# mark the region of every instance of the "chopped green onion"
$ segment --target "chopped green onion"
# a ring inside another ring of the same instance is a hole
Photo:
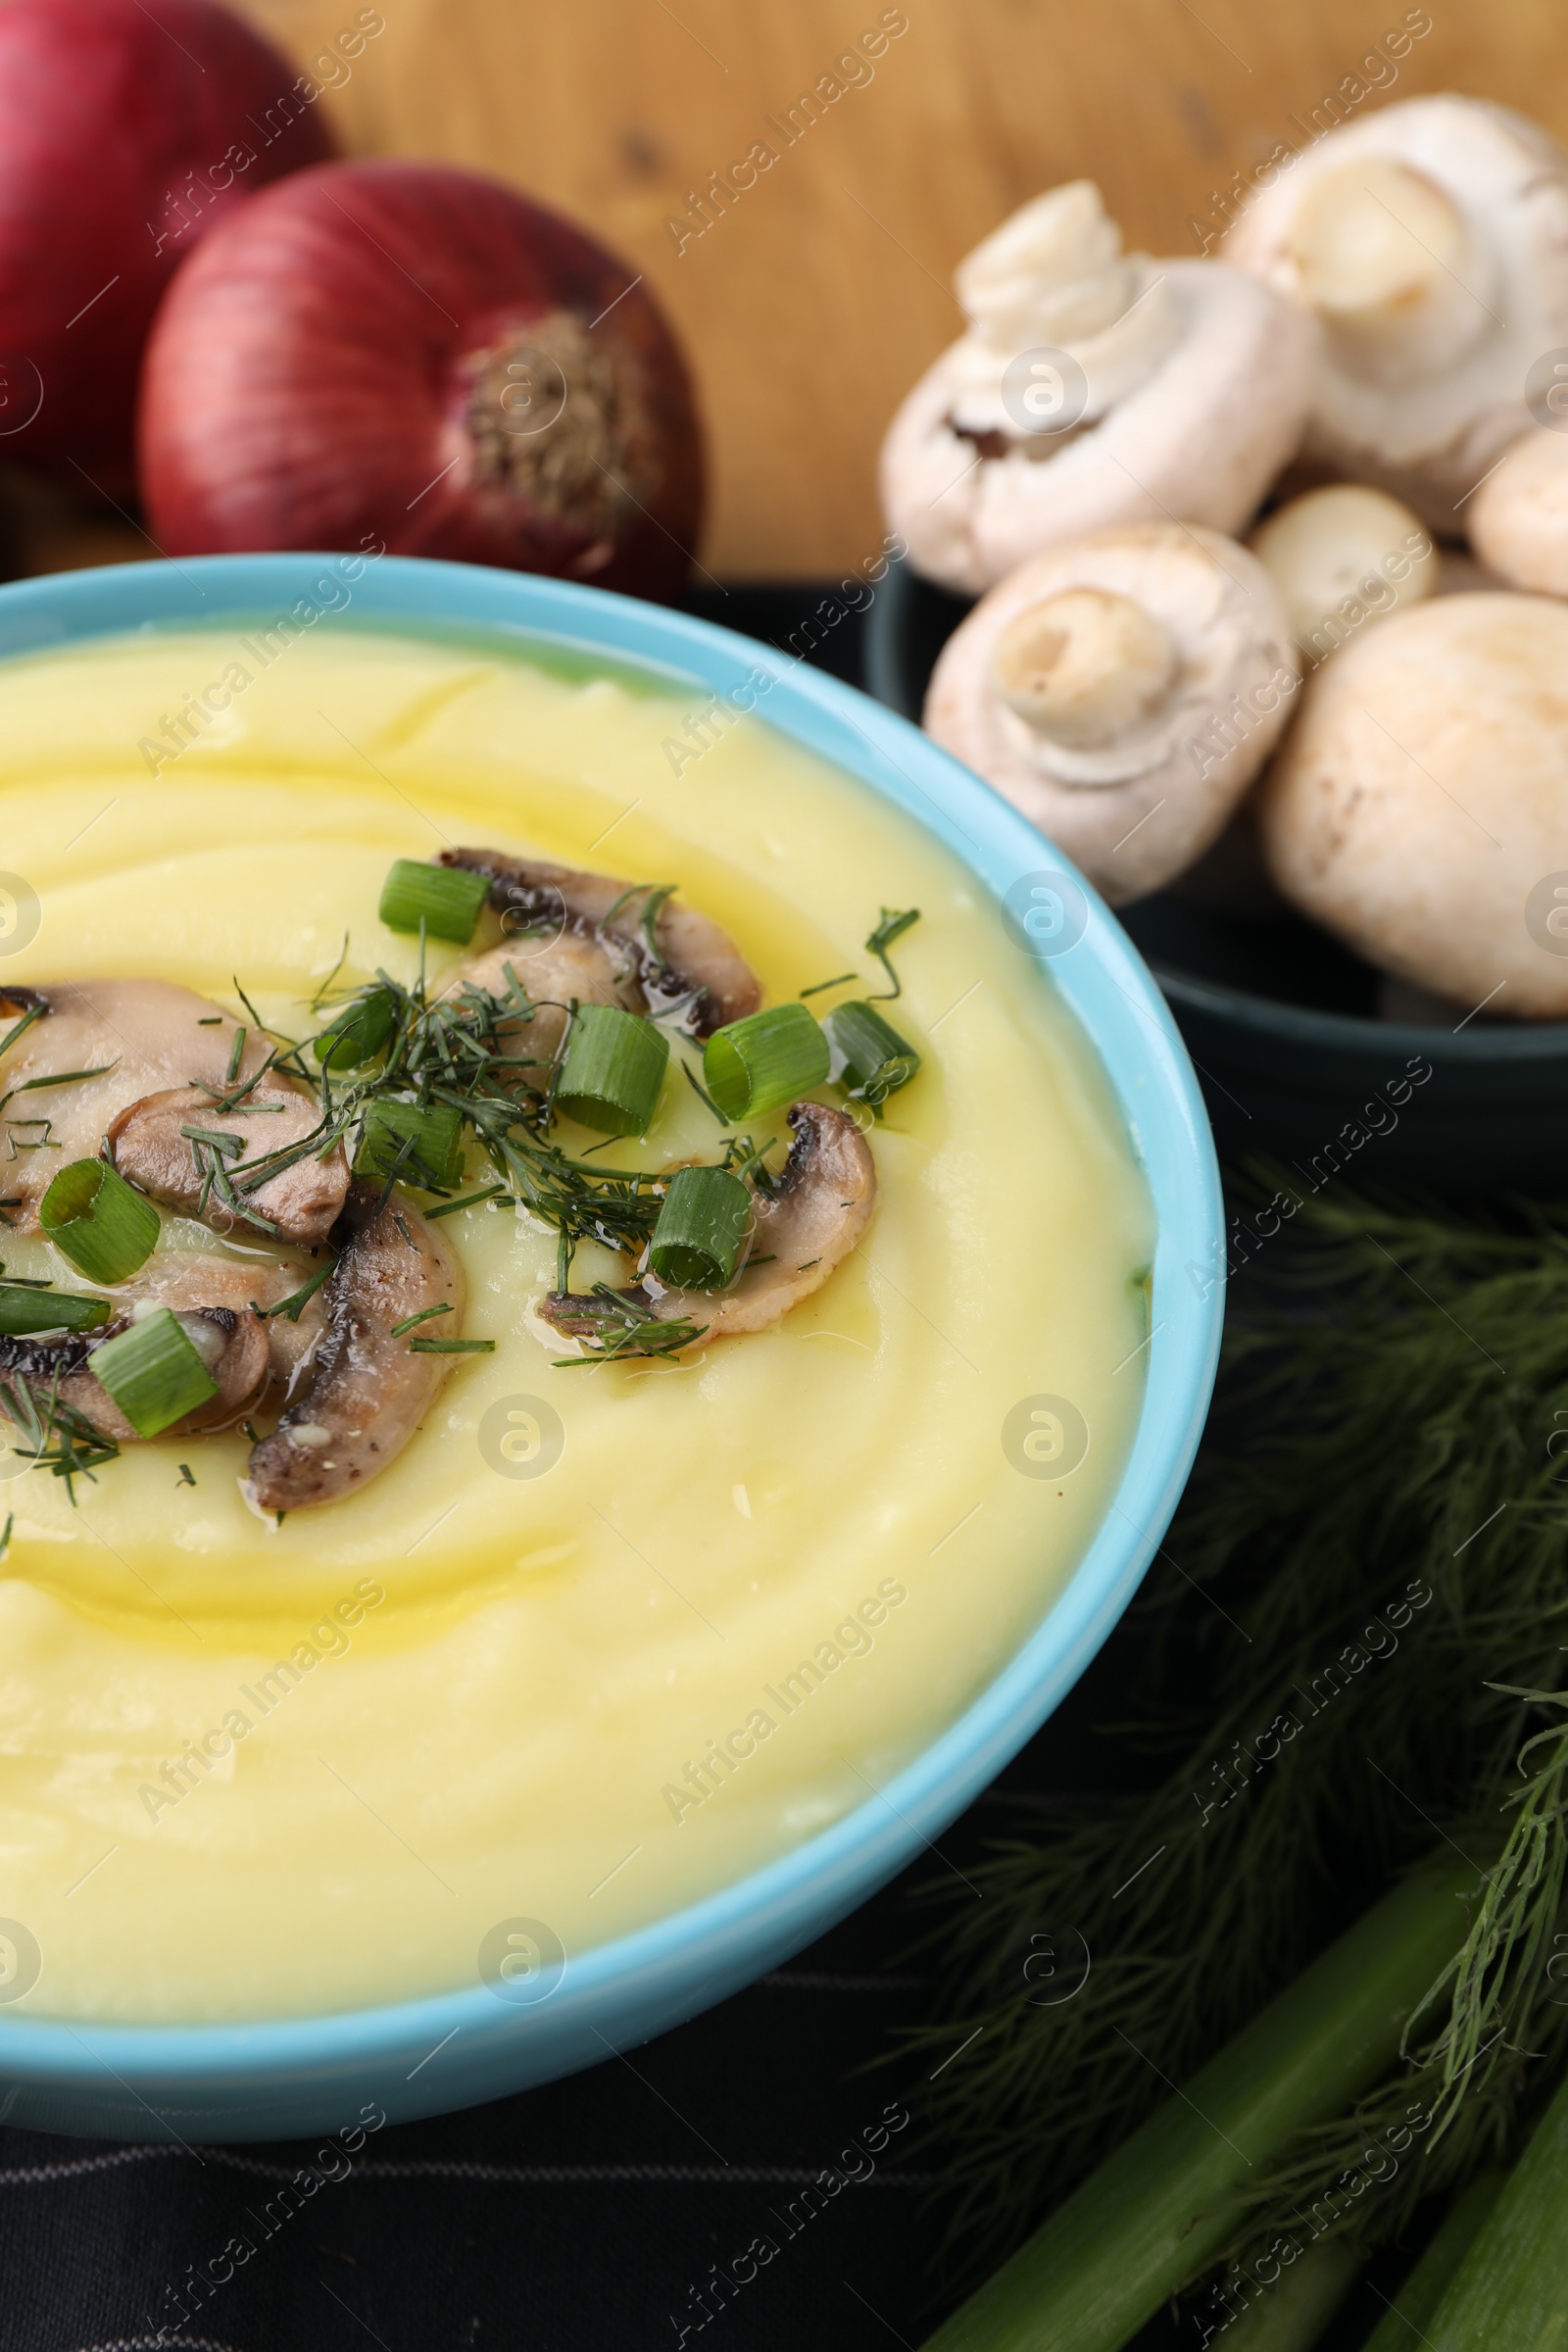
[[[422,926],[428,936],[464,944],[470,940],[489,890],[487,877],[469,871],[401,859],[394,863],[382,888],[378,917],[390,930],[416,934]]]
[[[672,1176],[650,1245],[650,1264],[659,1281],[673,1288],[710,1290],[722,1288],[732,1276],[752,1210],[752,1194],[739,1176],[719,1166],[685,1166]]]
[[[111,1285],[123,1282],[142,1265],[157,1244],[161,1225],[156,1207],[103,1160],[85,1159],[71,1163],[53,1178],[38,1208],[41,1227],[65,1256],[91,1280]]]
[[[246,1046],[247,1028],[241,1023],[235,1028],[225,1079],[225,1089],[232,1086],[239,1072]]]
[[[660,1096],[668,1056],[668,1039],[651,1023],[616,1006],[580,1005],[571,1023],[555,1098],[559,1110],[579,1122],[611,1136],[644,1134],[651,1121]]]
[[[703,1078],[710,1095],[729,1120],[760,1115],[794,1100],[827,1078],[831,1060],[827,1035],[803,1004],[795,1002],[760,1010],[719,1029],[706,1042]]]
[[[335,1072],[360,1068],[371,1061],[389,1040],[396,1021],[396,1007],[390,991],[377,987],[345,1007],[312,1043],[312,1052],[318,1065]]]
[[[494,1352],[496,1343],[492,1340],[455,1340],[431,1338],[416,1338],[410,1342],[410,1351],[436,1354],[453,1354],[470,1352]]]
[[[921,1057],[867,1002],[852,1001],[839,1005],[827,1015],[824,1025],[834,1055],[834,1076],[855,1097],[878,1108],[888,1095],[909,1082],[921,1067]]]
[[[218,1396],[220,1388],[172,1312],[164,1306],[105,1343],[89,1356],[90,1369],[140,1437],[152,1439]]]
[[[19,1337],[40,1332],[89,1330],[109,1320],[112,1311],[109,1301],[83,1295],[54,1292],[45,1287],[28,1284],[0,1284],[0,1336]]]
[[[463,1113],[454,1106],[434,1105],[428,1108],[393,1100],[373,1100],[367,1109],[361,1146],[354,1164],[356,1173],[389,1180],[398,1178],[432,1191],[446,1189],[461,1181],[463,1158]]]

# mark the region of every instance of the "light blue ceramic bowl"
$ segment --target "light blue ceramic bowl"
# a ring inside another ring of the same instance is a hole
[[[547,2000],[505,2002],[478,1981],[447,1994],[392,2007],[251,2025],[140,2028],[65,2025],[0,2005],[0,2120],[60,2132],[141,2139],[271,2138],[351,2131],[364,2110],[401,2120],[479,2102],[568,2073],[653,2036],[732,1993],[822,1934],[903,1868],[988,1785],[1069,1690],[1127,1607],[1178,1500],[1204,1421],[1217,1354],[1223,1285],[1192,1277],[1222,1262],[1223,1214],[1210,1134],[1190,1062],[1157,988],[1125,934],[1092,890],[1004,802],[898,716],[833,680],[738,635],[658,608],[551,579],[384,557],[354,585],[352,607],[315,624],[465,627],[639,665],[703,695],[725,694],[759,669],[773,681],[759,705],[770,725],[847,770],[932,832],[1013,915],[1015,945],[1032,952],[1099,1050],[1152,1186],[1157,1218],[1146,1401],[1131,1457],[1098,1539],[1044,1622],[984,1693],[886,1788],[836,1826],[709,1900],[568,1961]],[[287,610],[319,579],[330,558],[283,555],[160,563],[51,578],[0,588],[0,657],[107,633],[204,623]]]

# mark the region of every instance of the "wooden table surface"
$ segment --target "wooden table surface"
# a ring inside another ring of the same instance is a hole
[[[1526,108],[1568,140],[1568,45],[1552,0],[1431,0],[1430,13],[1396,0],[912,0],[902,10],[857,0],[378,0],[385,25],[320,102],[348,153],[401,154],[487,170],[572,215],[646,273],[693,357],[713,452],[713,491],[702,561],[725,578],[831,575],[878,547],[874,454],[893,406],[961,322],[948,284],[955,262],[1006,213],[1038,190],[1077,175],[1096,177],[1134,246],[1191,255],[1205,228],[1220,230],[1231,177],[1286,142],[1299,148],[1333,113],[1423,91],[1458,88]],[[358,0],[244,0],[250,17],[306,67],[359,13]],[[760,141],[778,157],[707,231],[677,244],[691,193]],[[769,123],[827,75],[843,88],[790,144]],[[835,72],[835,62],[884,21],[907,24],[877,57]]]

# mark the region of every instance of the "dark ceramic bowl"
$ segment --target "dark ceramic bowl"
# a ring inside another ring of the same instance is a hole
[[[1411,1183],[1451,1197],[1568,1192],[1568,1025],[1435,1016],[1437,1026],[1378,1017],[1382,975],[1315,926],[1294,916],[1268,922],[1234,920],[1166,891],[1116,911],[1157,979],[1198,1069],[1218,1144],[1226,1155],[1266,1154],[1294,1165],[1313,1191],[1341,1168],[1376,1180]],[[865,622],[867,685],[877,699],[918,724],[931,669],[942,647],[970,606],[898,564],[891,567]]]

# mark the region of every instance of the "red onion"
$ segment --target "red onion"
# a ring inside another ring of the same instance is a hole
[[[0,458],[21,457],[71,473],[71,460],[101,488],[118,493],[130,488],[136,376],[146,333],[166,283],[215,220],[242,207],[249,189],[333,153],[332,140],[312,102],[319,87],[228,12],[204,0],[11,0],[0,9]],[[362,48],[378,12],[367,9],[349,38]]]
[[[148,347],[140,420],[141,482],[151,531],[170,554],[294,549],[354,549],[378,535],[392,551],[558,573],[642,594],[671,594],[684,579],[702,506],[702,445],[686,369],[658,307],[633,271],[566,221],[492,180],[453,170],[388,161],[324,166],[272,188],[214,231],[169,291]]]

